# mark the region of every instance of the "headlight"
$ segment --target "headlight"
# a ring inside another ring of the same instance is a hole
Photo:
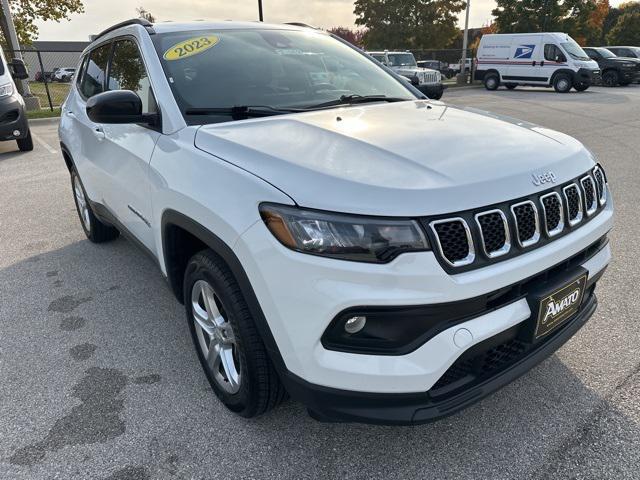
[[[9,96],[13,94],[13,87],[11,83],[6,83],[8,84],[1,85],[0,88],[0,98],[3,97]]]
[[[270,232],[286,247],[300,252],[339,259],[375,263],[388,263],[401,253],[413,251],[424,251],[429,249],[428,241],[416,221],[408,219],[392,219],[323,212],[273,204],[261,204],[260,209],[261,215]]]
[[[628,63],[622,63],[621,66],[625,68],[631,68],[635,67],[635,64],[630,62]]]

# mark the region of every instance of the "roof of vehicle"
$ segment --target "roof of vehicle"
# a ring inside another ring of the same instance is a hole
[[[601,48],[625,48],[636,49],[640,49],[640,47],[638,46],[605,46]]]
[[[395,50],[391,51],[389,50],[386,50],[382,51],[367,51],[366,53],[370,55],[375,54],[379,55],[390,54],[403,54],[412,53],[412,52],[404,50]]]

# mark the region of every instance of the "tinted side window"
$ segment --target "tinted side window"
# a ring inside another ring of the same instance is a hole
[[[156,112],[156,105],[151,88],[148,76],[141,55],[135,42],[131,40],[120,40],[115,43],[113,56],[109,72],[108,85],[108,90],[131,90],[138,94],[142,101],[143,107],[143,113],[151,113]]]
[[[82,79],[80,89],[83,95],[88,98],[104,91],[104,84],[106,68],[111,48],[111,44],[107,44],[97,48],[90,53],[89,56],[84,75],[82,75]]]
[[[599,54],[595,51],[588,49],[584,49],[588,56],[592,59],[596,60],[599,58]]]

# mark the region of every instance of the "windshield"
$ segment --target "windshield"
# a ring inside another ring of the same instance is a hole
[[[570,40],[566,42],[560,44],[566,52],[573,58],[577,60],[591,60],[584,51],[573,39],[568,39]]]
[[[417,66],[414,56],[410,53],[388,53],[388,56],[391,66],[410,66],[414,67]]]
[[[597,51],[603,58],[612,58],[616,57],[616,55],[610,51],[604,48],[594,48],[593,50]]]
[[[221,108],[242,106],[267,107],[272,109],[303,108],[339,99],[343,96],[356,95],[364,96],[371,95],[394,97],[411,100],[416,98],[403,84],[365,56],[327,35],[315,32],[279,30],[251,30],[192,31],[174,32],[154,35],[153,40],[175,98],[188,123],[208,123],[230,121],[229,115],[218,112],[193,117],[189,112],[194,109]]]

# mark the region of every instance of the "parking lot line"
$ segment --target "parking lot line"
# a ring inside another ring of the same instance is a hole
[[[46,149],[49,153],[53,154],[57,154],[58,152],[56,149],[51,146],[32,131],[31,134],[33,139],[41,146]]]

